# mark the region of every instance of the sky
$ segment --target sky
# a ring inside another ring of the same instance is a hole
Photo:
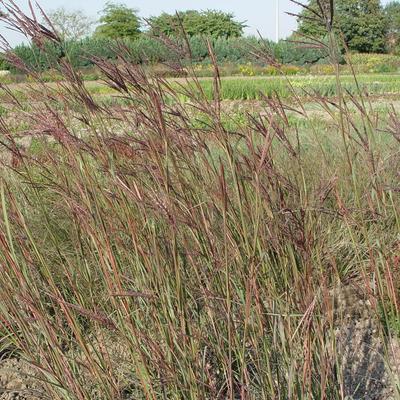
[[[280,38],[286,38],[296,27],[296,18],[292,16],[287,15],[286,12],[294,13],[299,12],[299,7],[295,5],[289,0],[173,0],[117,0],[116,3],[123,3],[128,6],[139,10],[139,15],[144,18],[160,14],[162,12],[173,13],[178,10],[194,9],[198,10],[215,9],[232,12],[238,21],[245,21],[248,26],[245,30],[245,34],[255,34],[259,31],[263,37],[275,40],[277,31],[276,28],[276,8],[279,3],[279,34]],[[45,11],[50,11],[62,6],[68,10],[82,10],[89,16],[97,20],[106,0],[38,0],[38,2]],[[13,46],[23,41],[23,37],[14,32],[8,30],[4,26],[0,25],[0,34],[4,36],[12,46]],[[28,0],[14,0],[16,4],[24,10],[28,12]],[[382,0],[382,4],[385,4],[392,0]]]

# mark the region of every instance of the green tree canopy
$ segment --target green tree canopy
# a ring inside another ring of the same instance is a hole
[[[379,0],[336,0],[334,3],[334,28],[338,33],[342,34],[345,42],[350,50],[367,53],[372,52],[384,52],[386,47],[387,24],[384,12]],[[309,9],[304,9],[299,20],[299,32],[306,35],[313,36],[325,36],[327,31],[323,20],[320,20],[310,9],[315,10],[317,13],[321,14],[317,0],[310,0],[308,4]],[[319,0],[322,7],[328,8],[329,0]]]
[[[212,10],[203,11],[187,10],[189,11],[179,12],[174,15],[164,13],[157,17],[153,17],[149,20],[151,33],[156,35],[163,34],[170,36],[176,35],[181,31],[181,24],[188,36],[193,36],[204,35],[216,38],[222,37],[224,38],[237,37],[241,37],[243,34],[244,23],[235,21],[233,14],[220,11]]]
[[[102,15],[99,21],[100,25],[95,29],[95,36],[114,39],[123,38],[136,39],[140,34],[140,28],[141,24],[140,19],[137,14],[137,10],[129,8],[122,4],[107,3],[102,12]]]
[[[298,32],[304,35],[314,37],[319,37],[327,35],[327,29],[323,19],[318,16],[322,14],[319,6],[317,0],[309,0],[305,7],[300,14],[298,21],[299,25]],[[319,2],[324,8],[324,12],[326,15],[329,4],[327,0],[323,0]]]
[[[386,20],[388,32],[387,33],[387,47],[390,52],[398,52],[400,43],[400,1],[392,1],[386,5],[385,10],[384,8]]]

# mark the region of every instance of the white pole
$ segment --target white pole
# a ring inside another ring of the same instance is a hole
[[[279,0],[276,0],[276,42],[279,42],[280,36],[280,23],[279,19],[280,17]]]

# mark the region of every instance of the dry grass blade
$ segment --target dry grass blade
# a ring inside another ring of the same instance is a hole
[[[312,17],[324,23],[329,41],[302,37],[299,44],[324,50],[336,76],[320,78],[284,76],[285,69],[266,42],[259,40],[250,50],[257,59],[273,67],[275,77],[262,79],[223,79],[213,38],[200,42],[208,52],[214,79],[202,79],[197,75],[189,38],[158,38],[176,54],[176,70],[187,72],[179,81],[153,75],[153,69],[133,62],[128,43],[113,43],[113,58],[91,57],[103,82],[90,89],[67,55],[56,60],[53,65],[63,80],[49,85],[40,71],[31,71],[8,47],[7,60],[30,74],[32,81],[21,94],[0,85],[7,107],[0,119],[1,151],[16,161],[2,160],[0,226],[0,355],[18,364],[19,357],[32,367],[47,396],[55,400],[234,399],[338,399],[355,394],[362,399],[390,388],[349,379],[350,374],[365,375],[364,364],[357,359],[349,366],[341,349],[352,344],[342,338],[348,327],[358,327],[360,299],[351,298],[345,311],[351,324],[340,315],[343,304],[337,293],[343,287],[360,287],[368,301],[367,322],[377,327],[360,336],[372,339],[355,357],[369,358],[373,351],[389,364],[392,358],[379,349],[378,341],[392,348],[389,337],[398,335],[398,300],[400,205],[398,182],[400,123],[395,107],[387,116],[378,112],[355,77],[340,77],[337,37],[333,27],[334,3],[318,1],[318,9],[310,10]],[[1,0],[9,11],[1,18],[36,42],[44,56],[48,50],[47,41],[62,47],[56,34],[39,24],[33,7],[29,17],[12,1]],[[391,382],[384,367],[382,376],[373,382]]]

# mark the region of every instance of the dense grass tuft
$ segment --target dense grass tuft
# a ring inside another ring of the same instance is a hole
[[[22,147],[15,136],[12,121],[1,120],[2,145],[11,155],[11,163],[1,171],[0,252],[0,348],[18,355],[35,367],[49,396],[55,399],[340,399],[344,391],[340,355],[336,351],[335,329],[340,325],[333,309],[334,288],[350,283],[360,285],[371,300],[371,316],[382,318],[388,336],[398,324],[397,284],[400,222],[398,131],[400,123],[395,112],[382,121],[361,90],[346,94],[339,76],[334,81],[337,98],[329,100],[316,90],[313,100],[326,117],[316,120],[307,110],[296,88],[291,88],[290,106],[285,106],[277,95],[261,96],[262,112],[243,112],[239,119],[226,109],[216,63],[215,78],[206,85],[193,77],[180,84],[149,76],[139,67],[130,65],[121,49],[119,65],[99,59],[93,59],[109,86],[122,101],[109,107],[95,99],[65,58],[56,67],[66,80],[56,85],[47,85],[38,78],[23,103],[8,92],[10,106],[18,124],[25,120],[25,136],[35,136],[34,145]],[[58,40],[13,8],[7,21],[37,39]]]

